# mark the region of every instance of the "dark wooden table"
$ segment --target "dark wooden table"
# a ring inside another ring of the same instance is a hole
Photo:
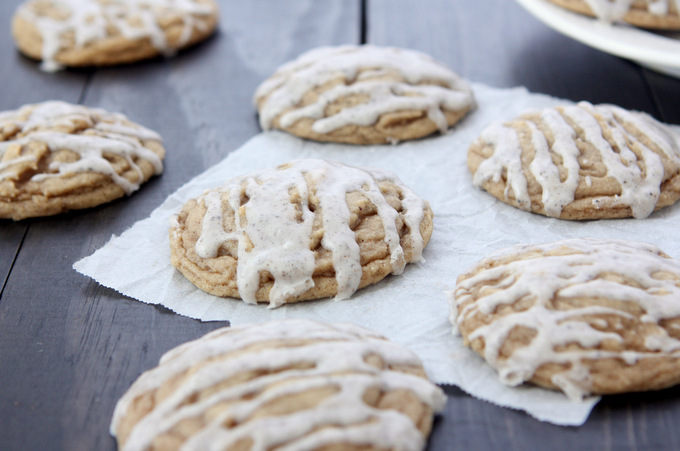
[[[1,0],[0,7],[4,33],[0,36],[0,111],[54,98],[120,112],[163,135],[167,150],[166,171],[131,197],[101,207],[54,217],[18,222],[0,221],[0,450],[111,450],[116,447],[107,430],[115,402],[141,372],[154,366],[163,352],[179,344],[198,337],[226,323],[202,323],[122,296],[73,271],[72,264],[105,244],[113,234],[119,234],[148,214],[179,186],[217,162],[260,131],[250,99],[256,86],[282,63],[311,48],[322,45],[364,42],[413,48],[427,52],[471,80],[499,87],[526,86],[529,90],[575,100],[609,102],[648,112],[663,121],[680,124],[680,82],[570,40],[544,26],[511,0],[222,0],[221,30],[214,38],[169,60],[157,60],[129,66],[97,70],[69,70],[49,75],[16,52],[9,31],[10,16],[21,0]],[[568,428],[542,423],[525,414],[473,399],[454,387],[445,387],[450,399],[445,412],[436,419],[429,450],[460,449],[680,449],[680,388],[653,393],[610,397],[601,402],[583,427]]]

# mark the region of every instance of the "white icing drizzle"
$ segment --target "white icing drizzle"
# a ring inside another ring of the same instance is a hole
[[[43,15],[37,15],[32,8],[32,2],[27,2],[20,6],[17,11],[26,21],[33,23],[43,39],[42,54],[42,69],[48,71],[58,71],[62,66],[55,58],[63,46],[64,35],[73,32],[76,48],[81,48],[92,42],[108,38],[107,26],[112,26],[119,30],[122,36],[130,40],[134,40],[148,38],[154,47],[167,57],[177,51],[167,43],[165,35],[159,23],[161,17],[171,15],[180,17],[183,25],[181,36],[177,48],[184,46],[189,40],[194,29],[204,29],[207,25],[202,18],[216,13],[215,7],[207,3],[198,3],[193,0],[52,0],[51,4],[64,12],[65,19],[59,20]]]
[[[498,370],[500,378],[504,383],[514,386],[529,380],[539,366],[551,362],[569,364],[570,370],[557,376],[553,380],[571,399],[580,399],[589,394],[589,376],[582,362],[589,359],[620,358],[632,365],[641,359],[662,354],[680,356],[680,341],[667,334],[659,327],[658,334],[649,336],[646,342],[647,351],[628,351],[618,352],[593,349],[604,340],[623,341],[617,333],[599,331],[580,318],[589,315],[612,315],[630,319],[635,318],[625,311],[601,306],[585,306],[563,311],[551,310],[550,301],[554,298],[604,298],[636,303],[645,312],[640,321],[656,324],[663,320],[680,316],[680,288],[674,279],[654,278],[654,274],[662,271],[680,275],[680,264],[675,260],[658,256],[659,248],[643,243],[619,240],[571,239],[540,245],[517,246],[506,249],[484,259],[478,266],[516,254],[536,254],[535,258],[517,259],[501,265],[497,264],[459,282],[455,290],[455,297],[449,297],[451,308],[451,321],[459,329],[465,320],[479,314],[488,315],[505,305],[512,305],[521,299],[533,299],[533,305],[526,309],[501,316],[489,324],[475,329],[468,337],[469,342],[481,337],[485,342],[484,358]],[[509,332],[518,325],[535,330],[536,335],[529,344],[518,349],[506,359],[499,359],[499,352]],[[604,273],[615,274],[631,279],[642,287],[638,288],[597,277]],[[577,351],[556,351],[555,347],[576,342],[585,348]],[[471,297],[470,289],[492,282],[494,289],[480,291],[476,300]],[[567,255],[546,256],[541,254],[560,248],[574,250]]]
[[[338,287],[337,300],[348,299],[358,287],[362,276],[359,248],[350,225],[350,213],[345,196],[351,191],[360,191],[376,206],[383,225],[391,257],[392,273],[402,274],[406,262],[396,223],[399,213],[388,204],[377,183],[386,179],[400,186],[402,194],[402,216],[410,231],[414,260],[420,261],[424,244],[419,227],[424,215],[425,202],[402,184],[394,174],[376,169],[354,168],[337,162],[310,159],[293,161],[285,168],[273,168],[235,178],[217,190],[209,191],[198,199],[205,204],[207,210],[203,220],[201,234],[195,246],[196,252],[201,258],[215,258],[222,244],[232,240],[238,241],[237,284],[240,296],[246,302],[255,304],[261,271],[269,271],[275,280],[269,296],[271,309],[280,306],[289,298],[299,295],[314,286],[312,277],[315,266],[315,258],[310,246],[314,213],[309,210],[308,202],[309,194],[305,175],[314,182],[322,213],[324,234],[321,245],[331,252]],[[246,217],[247,226],[237,218],[234,232],[226,232],[223,227],[223,202],[227,202],[233,211]],[[289,190],[297,190],[301,199],[301,218],[297,218],[298,210],[290,201]],[[241,191],[243,186],[248,200],[241,213]]]
[[[553,134],[554,142],[550,147],[546,137],[530,119],[523,119],[531,131],[531,141],[535,150],[535,156],[528,169],[542,189],[542,201],[547,216],[559,217],[564,207],[573,201],[580,180],[578,159],[580,152],[575,143],[577,133],[565,119],[572,122],[581,130],[584,140],[598,151],[607,170],[607,176],[616,180],[621,187],[621,195],[593,199],[594,204],[622,205],[631,206],[633,218],[645,218],[653,212],[660,194],[660,186],[664,179],[664,167],[660,156],[624,130],[623,123],[630,124],[653,142],[676,168],[680,168],[680,136],[672,129],[656,121],[645,113],[631,112],[612,105],[592,105],[586,102],[581,102],[576,105],[563,107],[561,112],[557,109],[547,109],[541,112],[541,120]],[[501,123],[494,123],[483,131],[479,140],[493,149],[493,154],[482,162],[473,176],[473,182],[477,187],[488,181],[499,182],[504,175],[507,181],[505,196],[507,200],[511,189],[521,209],[530,210],[531,200],[528,190],[528,183],[521,166],[522,149],[517,131],[509,126]],[[599,115],[608,121],[617,148],[612,147],[603,136],[595,115]],[[561,180],[557,167],[552,161],[551,152],[559,155],[567,174],[565,180]],[[638,164],[638,159],[629,146],[628,142],[635,143],[642,154],[640,160],[646,169],[644,175]],[[592,181],[588,178],[585,182],[589,187]]]
[[[342,46],[317,48],[280,67],[274,75],[260,85],[256,91],[254,98],[256,105],[263,97],[268,98],[260,108],[260,125],[265,130],[271,129],[276,118],[280,115],[279,122],[282,127],[289,127],[302,118],[315,118],[312,130],[318,133],[327,133],[347,125],[373,125],[384,113],[408,110],[426,111],[428,116],[438,127],[441,132],[447,131],[448,125],[442,109],[460,111],[474,106],[473,94],[467,83],[453,72],[428,56],[417,51],[368,45],[356,46]],[[356,106],[348,107],[329,117],[324,117],[326,106],[337,99],[356,94],[367,95],[371,100]],[[325,92],[313,103],[297,109],[305,93],[339,77],[346,81]],[[374,78],[397,72],[406,82],[382,81]]]
[[[44,143],[51,152],[67,149],[78,154],[80,158],[73,162],[52,161],[48,173],[39,173],[32,176],[31,180],[38,182],[51,177],[82,172],[97,172],[107,175],[128,194],[137,190],[143,179],[142,173],[134,158],[140,158],[151,162],[157,175],[163,171],[162,159],[150,149],[143,146],[142,141],[150,140],[161,141],[160,136],[154,132],[141,126],[128,122],[126,117],[120,114],[112,114],[100,109],[89,108],[58,101],[51,101],[38,104],[25,106],[18,110],[4,113],[0,116],[0,129],[12,125],[19,128],[18,137],[0,142],[0,172],[19,164],[37,160],[31,155],[23,155],[3,161],[4,154],[10,146],[26,146],[32,143]],[[104,153],[117,155],[126,159],[129,164],[139,175],[138,181],[130,181],[118,174],[109,162],[104,157]],[[13,172],[7,171],[0,174],[0,181],[12,178]],[[58,131],[61,126],[71,130],[75,127],[77,131],[70,133]]]
[[[584,0],[599,19],[608,22],[612,22],[622,20],[631,9],[635,0]],[[676,11],[680,11],[680,0],[646,0],[646,9],[649,13],[660,16],[663,16],[669,13],[671,1],[675,2]]]
[[[368,387],[377,387],[383,390],[408,389],[435,412],[443,409],[446,399],[441,389],[423,378],[386,369],[381,370],[364,363],[364,356],[378,353],[384,360],[387,367],[397,365],[420,366],[420,362],[414,354],[368,330],[353,325],[316,323],[308,320],[284,320],[255,325],[220,329],[168,352],[161,360],[160,366],[141,375],[116,405],[110,431],[115,436],[123,418],[135,399],[200,364],[205,365],[188,375],[179,386],[133,427],[122,449],[128,451],[148,449],[154,438],[168,431],[183,420],[199,417],[211,407],[228,401],[230,405],[223,413],[207,420],[201,430],[182,445],[183,450],[209,450],[226,449],[240,439],[250,437],[254,440],[253,450],[266,450],[276,446],[289,450],[311,450],[333,442],[365,444],[409,450],[421,450],[424,445],[424,439],[409,418],[395,411],[375,409],[365,404],[361,398]],[[315,388],[334,386],[338,391],[316,406],[290,414],[250,419],[254,412],[273,400]],[[234,376],[249,371],[263,372],[262,376],[202,397],[194,403],[185,403],[189,398]],[[305,346],[267,349],[244,353],[240,351],[250,346],[275,340],[310,340]],[[311,368],[293,369],[289,367],[303,363],[313,363]],[[236,423],[228,429],[222,425],[231,418]]]

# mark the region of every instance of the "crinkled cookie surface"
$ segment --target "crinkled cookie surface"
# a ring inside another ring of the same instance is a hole
[[[680,133],[668,125],[661,123],[644,113],[631,111],[612,105],[593,105],[586,102],[528,113],[513,120],[491,124],[470,147],[468,153],[468,166],[473,176],[473,183],[487,191],[500,200],[521,209],[557,218],[577,220],[630,217],[643,218],[660,208],[674,204],[680,197]]]
[[[475,105],[474,96],[467,82],[445,66],[423,53],[405,49],[368,45],[316,48],[283,65],[257,88],[254,98],[263,130],[280,129],[307,139],[354,144],[384,144],[420,138],[438,132],[444,132],[468,113]]]
[[[376,169],[350,167],[338,162],[311,159],[297,160],[281,166],[237,177],[185,204],[169,228],[172,263],[184,276],[201,289],[214,295],[240,298],[249,303],[266,302],[273,308],[287,303],[333,296],[337,299],[347,299],[358,289],[377,282],[390,274],[401,274],[407,262],[418,262],[433,230],[432,211],[427,203],[400,182],[394,174]]]
[[[93,207],[132,193],[153,175],[162,173],[164,152],[159,134],[130,121],[123,115],[58,101],[49,101],[0,113],[0,218],[20,219],[58,214],[70,210]]]
[[[42,69],[53,72],[65,66],[104,66],[129,63],[162,55],[169,55],[205,39],[214,33],[219,19],[218,7],[214,0],[29,0],[18,8],[12,20],[12,33],[19,50],[27,56],[42,61]]]
[[[417,451],[423,449],[432,424],[433,413],[443,409],[446,399],[441,389],[427,380],[420,361],[413,353],[364,328],[347,324],[327,324],[304,320],[286,320],[219,329],[197,340],[180,346],[166,353],[157,367],[141,375],[116,405],[110,432],[116,436],[120,450],[204,450],[292,449],[303,450],[338,449],[356,451],[369,449]]]
[[[451,302],[451,321],[466,343],[498,371],[501,381],[513,386],[528,382],[565,392],[570,398],[579,399],[590,394],[609,394],[665,388],[680,383],[680,264],[653,245],[632,241],[581,238],[536,245],[515,246],[490,255],[458,278]]]

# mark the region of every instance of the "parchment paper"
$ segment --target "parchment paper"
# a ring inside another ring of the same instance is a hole
[[[566,103],[562,100],[530,93],[523,88],[496,89],[475,83],[474,87],[478,108],[446,135],[395,145],[363,147],[316,143],[299,139],[280,132],[267,132],[254,137],[222,161],[176,191],[146,219],[139,222],[92,255],[74,264],[76,270],[125,295],[147,303],[160,304],[180,314],[205,321],[229,320],[232,325],[295,317],[304,317],[324,321],[351,322],[371,328],[408,347],[420,356],[430,377],[437,383],[456,385],[471,395],[502,406],[523,410],[540,420],[562,425],[582,425],[599,398],[591,398],[583,402],[572,402],[560,393],[528,386],[509,388],[500,383],[495,372],[474,353],[462,345],[462,339],[452,334],[445,292],[454,289],[456,276],[492,251],[519,243],[538,243],[572,237],[613,237],[651,242],[675,257],[680,256],[680,242],[672,237],[672,231],[680,218],[680,206],[664,209],[643,220],[605,220],[579,223],[553,219],[524,212],[504,204],[473,186],[466,165],[467,147],[492,120],[509,119],[526,110]],[[424,255],[427,262],[409,265],[402,275],[389,277],[376,285],[359,291],[348,301],[325,300],[301,303],[272,310],[263,305],[253,306],[234,299],[217,298],[198,290],[170,265],[168,234],[169,219],[188,200],[234,176],[300,158],[319,158],[343,161],[347,164],[378,167],[391,170],[418,194],[429,201],[435,214],[435,230]]]

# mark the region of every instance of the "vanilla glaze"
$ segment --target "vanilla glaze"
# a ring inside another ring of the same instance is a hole
[[[152,150],[144,146],[143,141],[161,141],[160,136],[151,130],[129,122],[125,116],[82,106],[59,101],[50,101],[23,107],[18,110],[0,113],[0,130],[13,130],[17,131],[0,143],[0,182],[11,179],[16,175],[10,168],[30,162],[37,164],[37,158],[33,155],[20,155],[8,157],[10,148],[25,147],[35,143],[43,143],[52,152],[67,149],[78,154],[79,159],[73,162],[51,161],[48,172],[34,174],[30,179],[37,182],[53,177],[82,172],[97,172],[107,175],[129,195],[138,189],[143,180],[142,171],[135,162],[137,158],[149,161],[153,166],[156,174],[160,174],[163,169],[162,159]],[[139,175],[138,181],[131,181],[119,175],[109,161],[105,158],[105,154],[117,155],[125,159],[128,163]]]
[[[443,409],[446,399],[441,389],[424,378],[388,369],[397,366],[420,367],[419,359],[411,352],[366,329],[348,324],[322,324],[307,320],[286,320],[261,324],[219,329],[195,341],[181,345],[165,354],[158,367],[142,374],[116,405],[111,426],[111,434],[116,435],[127,413],[139,396],[156,390],[181,375],[186,375],[171,393],[135,424],[120,450],[131,451],[148,449],[156,437],[168,432],[183,420],[202,418],[200,430],[183,443],[182,450],[225,449],[244,438],[253,439],[253,451],[272,449],[311,450],[333,443],[371,444],[380,449],[422,450],[426,441],[409,417],[392,410],[383,410],[368,406],[361,397],[368,388],[378,388],[383,391],[399,389],[408,390],[435,412]],[[338,390],[313,407],[287,414],[252,418],[253,414],[274,400],[328,385]],[[237,375],[254,371],[260,376],[230,387],[210,392],[210,388]],[[365,363],[364,357],[376,353],[386,362],[383,370]],[[280,345],[291,341],[290,346],[242,352],[247,348],[279,341]],[[220,413],[211,417],[203,415],[212,407],[227,402],[231,404]]]
[[[542,202],[547,216],[559,217],[564,207],[574,201],[575,194],[581,180],[579,159],[580,151],[575,142],[579,140],[596,149],[606,167],[606,177],[614,179],[621,187],[621,195],[592,198],[593,206],[604,203],[613,206],[622,205],[631,207],[633,218],[643,218],[649,216],[654,210],[660,195],[660,187],[666,176],[662,159],[667,161],[672,174],[680,171],[680,134],[643,113],[633,112],[611,105],[592,105],[586,102],[581,102],[576,105],[546,109],[540,112],[541,120],[553,136],[553,141],[550,145],[548,138],[530,119],[523,120],[530,128],[532,146],[536,154],[528,169],[542,190]],[[512,191],[520,209],[531,210],[531,202],[526,175],[521,163],[522,150],[518,133],[512,126],[499,122],[491,125],[482,131],[479,142],[494,152],[480,164],[473,176],[473,183],[480,187],[487,181],[499,182],[503,176],[507,180],[505,194],[506,200]],[[598,117],[607,121],[615,146],[604,138]],[[558,154],[566,172],[566,177],[562,179],[551,153]],[[638,139],[626,130],[627,126],[636,129],[642,138]],[[649,142],[654,144],[656,151],[647,146]],[[584,183],[589,186],[593,182],[587,178]],[[632,149],[633,144],[640,154],[636,155]]]
[[[634,0],[584,0],[592,10],[596,17],[607,22],[612,22],[620,20],[632,9]],[[676,11],[680,12],[680,0],[646,0],[646,10],[653,15],[663,16],[669,14],[671,2],[675,5]]]
[[[479,271],[472,270],[467,277],[460,279],[450,299],[452,323],[457,331],[465,321],[477,321],[487,315],[494,315],[495,319],[468,332],[467,343],[481,338],[484,343],[483,358],[498,370],[501,381],[513,387],[531,379],[538,368],[548,363],[567,364],[570,369],[554,376],[552,382],[573,399],[580,399],[590,393],[590,376],[584,361],[611,358],[621,359],[631,366],[641,359],[658,357],[662,355],[680,357],[680,340],[672,337],[660,326],[646,338],[644,350],[607,351],[596,347],[606,339],[622,344],[623,338],[618,333],[594,328],[585,318],[597,315],[635,319],[631,313],[617,308],[601,306],[596,302],[556,311],[552,305],[553,299],[609,299],[637,304],[643,312],[637,320],[643,323],[658,325],[665,320],[680,317],[680,263],[666,256],[656,246],[632,241],[589,239],[571,239],[540,245],[515,246],[498,252],[484,259],[477,267],[489,266]],[[508,358],[502,358],[499,353],[509,333],[518,326],[536,331],[528,344],[518,348]],[[500,314],[498,310],[515,304],[525,299],[522,309]],[[573,343],[584,347],[577,350],[555,349]],[[620,279],[628,279],[630,283],[621,283]],[[675,274],[674,279],[663,274]]]
[[[55,58],[62,49],[64,38],[72,33],[75,41],[75,48],[82,48],[92,42],[99,41],[110,37],[107,28],[111,26],[118,30],[123,37],[130,40],[135,40],[148,38],[150,42],[161,54],[170,55],[177,49],[169,45],[164,32],[159,23],[159,18],[164,16],[179,17],[182,24],[182,30],[177,47],[181,47],[187,43],[191,37],[194,29],[202,30],[208,26],[203,17],[216,13],[215,9],[212,5],[191,0],[51,0],[50,3],[60,12],[58,18],[36,13],[34,2],[23,3],[17,10],[17,14],[28,22],[34,24],[42,39],[42,69],[48,71],[59,70],[62,66]]]
[[[443,133],[448,127],[447,120],[442,110],[463,111],[474,106],[473,94],[467,83],[453,72],[428,56],[417,51],[368,45],[356,46],[347,45],[335,47],[323,47],[312,50],[279,68],[276,73],[257,88],[254,98],[256,105],[265,99],[260,108],[260,124],[263,130],[271,129],[277,117],[281,127],[289,127],[302,118],[314,119],[312,130],[323,135],[350,124],[363,126],[372,125],[385,113],[408,110],[424,111]],[[337,113],[326,117],[326,107],[336,100],[353,95],[366,95],[370,100],[358,105],[346,107]],[[303,107],[299,107],[304,95],[312,90],[341,77],[343,82],[322,93],[315,101]],[[396,75],[404,81],[384,80],[385,75]]]
[[[206,259],[217,257],[219,248],[229,241],[237,241],[237,283],[239,295],[245,302],[255,303],[261,272],[268,271],[275,280],[269,295],[270,307],[278,307],[288,299],[300,295],[314,286],[315,253],[310,247],[315,213],[309,209],[310,186],[314,187],[314,194],[318,199],[323,228],[322,247],[331,252],[337,287],[336,300],[349,298],[361,283],[362,271],[360,252],[354,232],[350,227],[350,211],[345,197],[348,193],[359,192],[375,205],[384,230],[384,238],[389,250],[392,273],[401,274],[406,262],[397,227],[397,220],[400,215],[409,229],[413,260],[420,261],[424,244],[420,229],[427,204],[401,183],[395,175],[382,170],[350,167],[337,162],[309,159],[295,161],[278,168],[268,169],[235,178],[218,189],[206,192],[198,200],[207,210],[203,219],[201,233],[195,245],[196,255]],[[378,185],[382,181],[391,181],[400,188],[402,212],[398,212],[387,202]],[[223,227],[225,204],[237,214],[233,230],[227,231]],[[291,201],[290,191],[298,192],[300,200],[299,205]],[[243,206],[242,191],[247,200]],[[177,226],[172,233],[180,233]]]

